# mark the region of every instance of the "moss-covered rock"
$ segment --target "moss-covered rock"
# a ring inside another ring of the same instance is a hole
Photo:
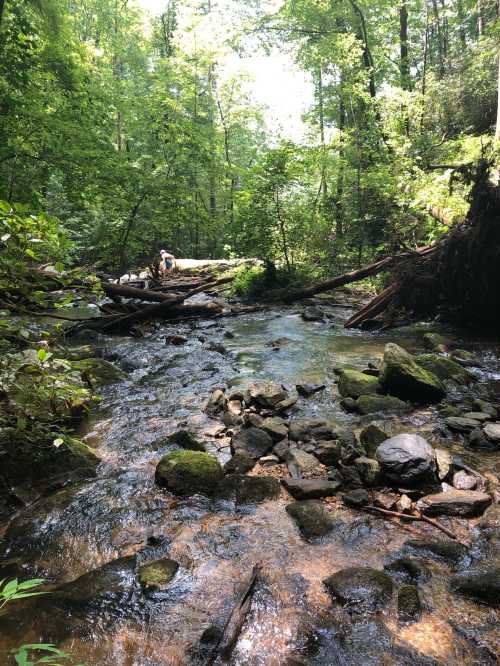
[[[238,504],[253,504],[277,497],[280,491],[280,486],[279,482],[276,478],[268,476],[249,476],[241,474],[229,474],[219,484],[217,488],[217,498],[233,500]]]
[[[391,578],[383,572],[367,567],[353,567],[341,570],[325,579],[324,583],[333,599],[355,612],[372,611],[387,606],[391,599],[393,590],[393,584]]]
[[[308,500],[304,501],[296,501],[286,506],[286,510],[290,516],[294,519],[303,535],[307,538],[311,538],[323,536],[333,529],[335,523],[332,517],[328,512],[320,501],[314,500]]]
[[[397,397],[382,395],[363,395],[355,401],[353,407],[355,411],[363,415],[378,413],[402,413],[410,411],[411,409],[410,405]]]
[[[235,453],[230,460],[225,463],[224,468],[224,472],[227,474],[245,474],[255,466],[256,460],[248,452],[241,450]]]
[[[465,575],[454,577],[451,582],[451,588],[453,591],[472,598],[490,606],[500,607],[500,567],[485,571],[469,573]]]
[[[388,343],[385,348],[383,364],[381,370],[380,383],[386,392],[404,400],[409,400],[419,403],[430,403],[439,402],[445,395],[445,390],[439,378],[434,374],[417,363],[416,359],[404,349],[393,343]]]
[[[147,591],[157,591],[163,589],[169,584],[176,574],[179,568],[179,564],[175,561],[171,559],[165,558],[145,564],[139,567],[138,574],[139,581],[142,587]]]
[[[426,370],[432,373],[442,381],[449,380],[461,385],[470,383],[474,378],[472,374],[461,365],[450,358],[436,354],[424,354],[416,358],[417,363]]]
[[[402,585],[398,592],[398,618],[402,621],[414,621],[418,619],[421,611],[421,605],[418,590],[416,585]]]
[[[80,373],[84,379],[88,381],[92,387],[100,387],[108,385],[124,379],[126,374],[112,363],[103,359],[97,358],[85,358],[76,361],[72,361],[72,367]]]
[[[223,470],[217,459],[213,456],[203,452],[183,450],[168,454],[162,457],[156,468],[155,477],[156,483],[177,495],[192,495],[197,493],[209,496],[213,495],[219,482],[223,476]]]
[[[424,334],[423,339],[424,345],[426,349],[433,351],[442,352],[447,351],[451,344],[451,340],[439,334],[430,332]]]
[[[380,385],[377,377],[370,376],[358,371],[349,369],[344,369],[341,373],[338,382],[339,393],[344,397],[358,398],[362,395],[371,394],[380,392]]]
[[[359,438],[362,445],[364,446],[369,457],[374,457],[377,447],[384,441],[390,437],[387,432],[374,423],[371,423],[363,428],[360,433]]]
[[[184,449],[188,450],[204,452],[206,451],[204,444],[200,442],[196,438],[194,434],[190,431],[181,429],[177,431],[168,437],[168,443],[172,443],[177,445]]]

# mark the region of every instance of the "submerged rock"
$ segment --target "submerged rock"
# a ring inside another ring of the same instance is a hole
[[[299,394],[304,397],[309,397],[314,394],[323,390],[326,388],[324,384],[318,384],[302,383],[296,385],[296,389]]]
[[[434,540],[419,540],[408,540],[405,544],[405,549],[421,554],[424,553],[429,556],[434,557],[453,565],[457,565],[467,557],[468,553],[467,548],[461,544],[454,541]]]
[[[325,479],[285,479],[281,482],[288,492],[297,500],[302,500],[315,499],[334,495],[337,490],[341,486],[341,482],[337,482]]]
[[[335,523],[333,519],[321,502],[314,500],[307,500],[305,501],[296,501],[286,506],[286,510],[289,514],[296,522],[303,535],[307,538],[322,537],[334,528]]]
[[[351,397],[356,399],[363,395],[377,393],[379,393],[381,389],[378,379],[374,377],[355,370],[346,369],[341,372],[338,384],[339,393],[344,397]]]
[[[398,618],[402,621],[414,621],[418,619],[421,611],[421,604],[417,587],[414,585],[402,585],[398,592]]]
[[[179,430],[168,437],[168,443],[172,443],[177,445],[184,449],[196,451],[200,451],[204,452],[205,448],[204,444],[198,441],[193,433],[187,430]]]
[[[158,591],[164,588],[169,584],[176,574],[179,568],[179,564],[175,561],[171,559],[165,558],[145,564],[139,567],[138,574],[139,581],[142,587],[147,591]]]
[[[376,455],[384,475],[392,481],[397,483],[413,485],[431,478],[435,470],[435,456],[433,448],[421,436],[414,434],[401,434],[388,439],[377,447]]]
[[[414,357],[405,350],[394,343],[388,343],[385,348],[383,364],[381,370],[380,383],[387,392],[402,399],[407,399],[419,403],[430,403],[439,402],[445,395],[445,390],[441,382],[436,375],[420,366]]]
[[[156,468],[155,477],[156,483],[177,495],[191,495],[199,493],[208,496],[212,495],[223,476],[223,470],[215,456],[200,452],[183,450],[165,455],[159,462]]]
[[[276,478],[268,476],[249,476],[238,474],[229,474],[218,485],[216,493],[218,498],[233,500],[238,504],[249,504],[258,503],[270,499],[276,498],[280,492],[280,484]]]
[[[465,517],[473,517],[481,515],[484,511],[491,503],[492,499],[488,494],[476,491],[452,490],[432,495],[428,495],[420,499],[417,503],[417,507],[424,515],[431,516],[436,516],[443,515]]]
[[[231,448],[234,453],[238,451],[244,451],[256,459],[260,458],[270,451],[273,446],[273,441],[270,435],[265,431],[255,427],[251,427],[236,434],[231,441]]]
[[[325,313],[319,307],[311,306],[306,308],[302,311],[301,316],[304,321],[309,321],[313,322],[320,321],[324,321],[325,317]]]
[[[488,605],[496,607],[500,607],[500,568],[496,568],[481,572],[471,572],[466,575],[457,576],[452,579],[450,586],[453,591],[472,598]]]
[[[399,558],[384,566],[384,568],[388,573],[405,582],[425,582],[429,580],[431,576],[431,574],[425,562],[418,558]]]
[[[341,570],[325,579],[324,583],[332,598],[355,612],[373,611],[388,605],[392,597],[393,585],[391,578],[382,572],[368,567],[354,567]]]

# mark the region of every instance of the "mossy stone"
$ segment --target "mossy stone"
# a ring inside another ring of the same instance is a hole
[[[152,591],[160,590],[169,584],[176,574],[179,568],[179,564],[174,560],[166,558],[147,563],[139,567],[139,571],[138,575],[140,584],[145,590]]]
[[[449,380],[461,385],[470,383],[474,378],[470,372],[457,362],[447,357],[436,354],[426,354],[418,356],[416,360],[419,365],[436,376],[442,381]]]
[[[410,410],[410,406],[405,402],[397,397],[380,395],[363,395],[355,401],[355,411],[359,412],[360,414],[365,415],[379,412],[400,413]]]
[[[356,370],[344,369],[340,375],[338,382],[339,393],[344,397],[351,397],[355,399],[359,398],[362,395],[371,394],[380,392],[381,388],[377,377],[370,376]]]
[[[374,423],[371,423],[362,429],[359,436],[361,443],[365,448],[369,457],[373,457],[378,446],[389,437],[388,433]]]
[[[393,589],[393,582],[388,575],[380,571],[366,567],[351,567],[337,572],[323,581],[332,597],[353,612],[366,611],[372,611],[387,606],[391,600]]]
[[[445,390],[440,380],[436,375],[419,364],[415,358],[404,349],[393,343],[388,343],[384,351],[384,358],[381,369],[380,382],[386,392],[404,400],[410,400],[422,404],[439,402],[445,395]]]
[[[162,457],[156,468],[155,477],[156,483],[177,495],[192,495],[197,493],[209,496],[213,495],[219,482],[223,476],[223,471],[221,465],[215,457],[203,452],[183,450],[168,454]]]
[[[321,502],[314,500],[308,500],[304,501],[294,501],[285,508],[288,513],[297,523],[302,534],[307,538],[311,538],[323,536],[333,529],[334,525],[334,520],[325,508]]]
[[[243,450],[239,450],[232,456],[230,460],[225,463],[224,468],[224,472],[227,474],[245,474],[255,466],[256,460],[250,454]]]
[[[446,337],[436,333],[429,332],[424,334],[423,339],[424,345],[426,349],[433,351],[446,351],[449,347],[451,345],[451,341]]]
[[[277,497],[280,492],[280,486],[279,482],[276,478],[268,476],[249,476],[242,474],[228,474],[220,483],[217,489],[217,496],[222,499],[228,499],[233,500],[238,504],[253,504]]]
[[[402,585],[398,592],[398,616],[401,621],[415,621],[419,617],[421,610],[421,604],[417,587],[414,585]]]
[[[168,442],[175,444],[179,446],[184,449],[188,450],[204,452],[206,451],[204,444],[198,441],[192,432],[185,430],[181,429],[174,433],[168,437]]]

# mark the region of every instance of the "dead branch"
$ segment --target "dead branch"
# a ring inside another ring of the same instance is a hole
[[[457,538],[456,534],[440,523],[422,514],[406,514],[372,506],[368,506],[364,508],[369,511],[373,511],[387,516],[400,518],[406,520],[425,522],[440,530],[452,539],[460,543],[463,543]]]

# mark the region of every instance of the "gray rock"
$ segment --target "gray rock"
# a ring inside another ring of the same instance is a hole
[[[483,412],[467,412],[463,414],[463,417],[477,421],[481,423],[485,423],[485,422],[493,420],[491,415],[487,413]]]
[[[500,423],[489,423],[483,427],[483,431],[487,438],[492,442],[496,444],[500,444]]]
[[[435,456],[433,448],[421,436],[414,434],[401,434],[384,441],[377,449],[376,455],[384,475],[392,481],[406,485],[413,485],[431,478],[435,470]]]
[[[272,467],[276,466],[280,464],[280,459],[275,455],[268,455],[263,457],[259,460],[259,464],[263,467]]]
[[[498,418],[498,411],[495,406],[488,402],[484,400],[480,399],[474,399],[473,404],[474,408],[478,410],[482,413],[486,413],[494,420]]]
[[[494,568],[483,572],[471,572],[461,576],[457,576],[452,579],[450,584],[452,591],[456,592],[491,606],[500,607],[500,568]]]
[[[324,321],[325,317],[324,312],[320,308],[313,306],[304,309],[301,314],[303,321],[309,321],[313,322],[318,321]]]
[[[215,389],[211,394],[204,408],[204,411],[211,416],[217,416],[225,408],[226,398],[224,392],[220,389]]]
[[[287,439],[284,439],[273,446],[272,453],[277,456],[281,460],[279,461],[285,462],[289,451],[290,447],[289,443]]]
[[[327,440],[332,440],[336,439],[338,427],[333,423],[323,419],[307,419],[294,419],[290,422],[289,437],[292,441],[296,441]]]
[[[268,381],[266,382],[260,382],[250,385],[245,396],[245,399],[248,404],[256,404],[266,408],[273,409],[281,402],[288,398],[288,392],[276,382]]]
[[[358,471],[355,466],[342,466],[341,471],[343,480],[343,484],[346,489],[358,489],[363,488],[363,483]]]
[[[451,430],[457,432],[463,433],[467,433],[472,431],[480,426],[480,422],[476,420],[468,418],[460,417],[449,417],[445,419],[445,425]]]
[[[259,427],[270,435],[274,442],[278,442],[282,440],[288,436],[288,428],[286,423],[283,418],[277,417],[269,417],[264,419],[262,423]]]
[[[223,467],[225,474],[244,474],[252,469],[255,465],[255,461],[254,457],[244,450],[237,450],[229,461],[227,461]]]
[[[383,363],[381,369],[380,382],[385,391],[404,400],[411,400],[418,403],[430,403],[439,402],[445,395],[445,390],[441,382],[436,375],[420,366],[412,355],[397,345],[390,343],[385,346]]]
[[[245,422],[248,427],[254,427],[260,429],[264,421],[264,419],[260,414],[251,412],[245,414]]]
[[[291,517],[295,520],[302,534],[307,538],[311,538],[324,536],[334,528],[335,523],[332,517],[325,508],[322,503],[316,500],[308,500],[304,501],[296,501],[286,506],[286,510]]]
[[[286,479],[282,479],[282,484],[293,497],[298,500],[318,499],[319,498],[331,496],[337,491],[341,484],[325,479]]]
[[[237,474],[232,474],[227,476],[220,482],[216,492],[217,498],[233,500],[238,504],[250,504],[259,503],[263,501],[276,498],[280,492],[280,484],[276,478],[269,476],[249,476]]]
[[[371,423],[362,429],[359,436],[361,444],[364,446],[367,452],[368,456],[374,456],[377,448],[381,443],[389,438],[389,435],[375,423]]]
[[[360,612],[373,611],[387,606],[391,600],[393,589],[393,584],[391,578],[382,572],[374,569],[362,567],[354,567],[341,570],[324,580],[324,584],[334,600],[338,601],[352,612]]]
[[[477,428],[471,431],[468,437],[469,446],[474,449],[490,451],[494,451],[498,448],[496,444],[488,439],[485,435],[481,429]]]
[[[476,487],[477,483],[477,477],[467,474],[464,470],[460,470],[453,475],[453,485],[455,489],[462,490],[472,490]]]
[[[296,385],[296,389],[299,394],[304,397],[309,397],[312,395],[325,389],[325,384],[318,385],[320,384],[301,383]]]
[[[342,458],[342,444],[338,441],[319,441],[314,450],[314,454],[322,464],[330,467],[338,464]]]
[[[292,477],[296,479],[300,479],[305,475],[315,472],[319,468],[320,464],[316,457],[306,452],[299,449],[290,449],[287,454],[286,463]]]
[[[474,380],[474,376],[460,364],[447,357],[436,354],[427,354],[416,357],[416,361],[419,366],[432,373],[442,381],[450,380],[460,385],[467,384]]]
[[[273,446],[273,441],[269,434],[257,428],[252,428],[254,427],[242,431],[235,435],[231,441],[231,448],[234,453],[242,450],[246,452],[256,459],[261,457],[270,451]]]
[[[379,413],[403,413],[411,410],[411,406],[399,398],[389,395],[363,395],[355,401],[349,398],[342,401],[342,407],[347,400],[353,401],[347,405],[347,411],[354,411],[364,415]]]
[[[360,457],[355,459],[353,463],[359,474],[364,484],[369,487],[374,487],[379,484],[381,475],[380,472],[380,466],[377,460],[365,457]]]
[[[452,490],[451,491],[425,496],[417,502],[417,507],[424,515],[431,516],[436,516],[443,515],[465,517],[473,517],[481,515],[484,511],[491,503],[492,499],[488,494],[476,491]]]
[[[342,499],[345,505],[354,508],[359,508],[365,506],[369,501],[369,496],[367,491],[362,488],[358,489],[355,489],[343,495]]]

